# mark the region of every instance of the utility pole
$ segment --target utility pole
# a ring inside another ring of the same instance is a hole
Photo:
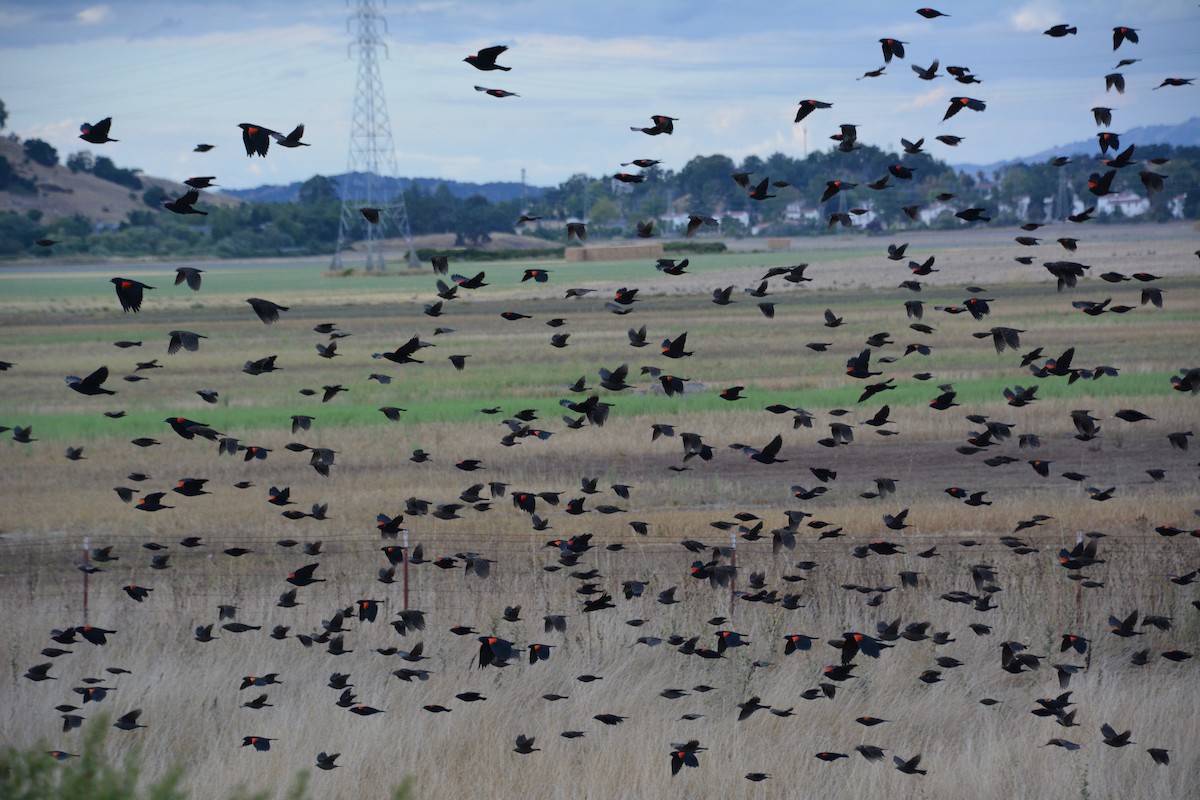
[[[379,50],[388,53],[379,28],[386,30],[386,20],[380,10],[387,0],[346,0],[352,11],[346,26],[355,40],[347,46],[349,54],[357,51],[358,66],[351,127],[347,173],[340,187],[342,206],[337,244],[332,264],[334,270],[343,269],[343,252],[360,240],[365,248],[365,270],[385,269],[384,240],[388,238],[403,238],[406,244],[408,264],[413,267],[419,266],[412,242],[407,213],[402,193],[398,189],[389,197],[382,178],[398,178],[393,141],[383,88],[378,56]],[[379,224],[371,224],[359,211],[367,206],[379,210]]]

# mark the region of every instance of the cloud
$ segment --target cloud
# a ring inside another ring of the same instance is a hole
[[[935,106],[943,102],[947,96],[948,92],[945,88],[934,88],[905,103],[900,104],[896,110],[899,111]]]
[[[76,13],[75,19],[78,23],[86,25],[93,25],[98,24],[108,19],[111,15],[111,9],[106,5],[102,4],[85,8]]]
[[[1024,32],[1041,32],[1050,27],[1063,21],[1059,11],[1054,4],[1029,4],[1019,9],[1010,16],[1010,22],[1017,31]]]

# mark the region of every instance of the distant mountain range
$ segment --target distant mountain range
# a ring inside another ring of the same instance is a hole
[[[481,195],[492,203],[518,199],[525,197],[531,200],[538,198],[546,191],[545,187],[528,186],[517,182],[468,183],[436,178],[381,178],[380,188],[387,196],[392,196],[408,188],[410,184],[417,184],[423,192],[432,194],[441,183],[459,200],[475,195]],[[301,182],[294,182],[286,185],[267,185],[246,189],[222,189],[222,193],[248,202],[292,202],[298,199]],[[341,185],[345,185],[348,178],[360,173],[344,173],[327,177]]]
[[[1123,148],[1129,145],[1168,144],[1174,146],[1200,146],[1200,117],[1194,117],[1182,123],[1174,125],[1139,126],[1120,133]],[[1016,163],[1041,163],[1057,156],[1094,155],[1099,153],[1097,140],[1093,138],[1053,147],[1028,156],[984,165],[970,164],[952,164],[957,171],[972,174],[982,171],[988,175]]]

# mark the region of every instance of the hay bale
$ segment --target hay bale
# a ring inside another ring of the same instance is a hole
[[[590,262],[657,259],[663,256],[663,245],[659,242],[624,245],[592,245],[576,248],[567,248],[565,252],[565,261],[570,262]]]

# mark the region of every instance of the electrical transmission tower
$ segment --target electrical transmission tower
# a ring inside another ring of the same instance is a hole
[[[332,264],[333,269],[343,269],[343,252],[357,242],[365,249],[365,270],[385,269],[384,239],[402,237],[406,245],[408,263],[415,268],[418,264],[403,196],[397,187],[391,197],[380,178],[398,178],[393,141],[383,88],[378,56],[379,50],[388,53],[379,28],[386,30],[386,20],[380,10],[387,0],[346,0],[353,11],[346,24],[354,38],[347,51],[357,50],[358,66],[350,138],[347,174],[341,186],[342,207],[337,245]],[[359,210],[363,208],[377,208],[379,216],[378,224],[371,224]]]

